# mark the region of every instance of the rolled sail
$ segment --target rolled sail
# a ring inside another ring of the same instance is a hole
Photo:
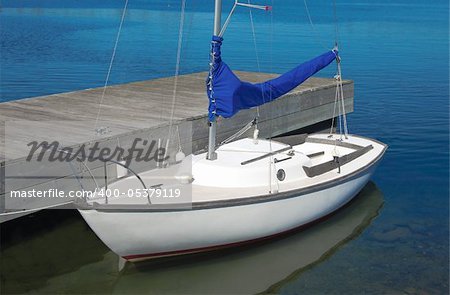
[[[209,120],[214,121],[216,116],[221,116],[225,118],[231,117],[240,110],[247,109],[267,103],[287,93],[299,85],[307,79],[331,63],[337,57],[337,51],[331,50],[317,57],[299,65],[293,69],[278,77],[261,83],[252,83],[241,81],[221,58],[221,48],[223,37],[213,36],[212,41],[212,58],[210,72],[207,79],[207,92],[209,99]]]

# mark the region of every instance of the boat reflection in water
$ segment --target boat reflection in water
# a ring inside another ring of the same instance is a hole
[[[49,293],[71,292],[82,293],[218,293],[256,293],[268,290],[274,291],[285,283],[297,277],[304,269],[322,261],[335,253],[341,245],[359,236],[379,213],[383,203],[383,196],[374,183],[370,182],[352,202],[325,221],[303,230],[284,237],[254,245],[180,257],[156,259],[139,263],[127,263],[122,271],[118,270],[119,258],[102,244],[78,216],[48,231],[16,244],[10,241],[9,245],[2,245],[1,277],[2,293],[33,291]],[[18,234],[16,229],[14,237],[6,240],[15,239]]]

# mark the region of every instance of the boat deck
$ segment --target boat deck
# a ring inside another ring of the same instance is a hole
[[[378,161],[384,153],[386,146],[376,141],[362,137],[350,136],[342,141],[337,140],[341,137],[335,135],[330,139],[327,134],[310,135],[305,143],[293,146],[288,150],[295,150],[296,157],[287,150],[261,160],[253,162],[247,165],[240,165],[241,161],[249,160],[259,155],[263,155],[268,152],[260,141],[258,149],[255,153],[245,153],[245,151],[233,148],[218,150],[218,160],[211,162],[204,159],[204,154],[196,156],[192,159],[193,183],[188,185],[180,185],[172,176],[190,172],[186,169],[173,167],[168,170],[164,169],[158,169],[145,172],[141,176],[145,183],[147,188],[152,188],[158,182],[156,189],[165,190],[180,188],[182,194],[189,194],[189,196],[183,196],[178,200],[169,200],[158,197],[153,192],[151,200],[153,205],[171,204],[171,201],[182,203],[192,201],[192,205],[220,201],[230,201],[238,199],[258,198],[275,194],[288,194],[294,191],[302,191],[309,190],[315,187],[335,183],[357,174],[363,170],[368,169]],[[286,180],[278,181],[275,176],[278,169],[284,169],[287,174],[298,172],[303,168],[298,157],[319,153],[306,162],[307,167],[315,166],[333,160],[333,156],[344,157],[359,148],[372,146],[371,149],[337,169],[332,169],[314,177],[308,177],[303,173],[299,173],[292,177],[286,176]],[[136,198],[129,195],[127,189],[143,187],[135,177],[130,177],[121,180],[111,185],[110,189],[117,189],[123,193],[120,197],[108,199],[108,204],[117,209],[122,205],[128,206],[140,205],[142,209],[150,208],[147,199],[143,197]],[[254,171],[261,171],[268,176],[273,174],[272,178],[266,177],[261,185],[252,186],[250,178],[257,177]],[[210,174],[220,172],[221,167],[229,168],[237,176],[219,174],[224,181],[216,180]],[[289,161],[281,161],[277,164],[272,165],[272,173],[269,170],[268,161],[277,158],[286,158],[291,157]],[[269,147],[274,150],[285,145],[280,143],[272,142]],[[104,198],[96,198],[96,202],[104,205]],[[232,163],[229,158],[230,156],[235,158]],[[336,145],[332,142],[340,143],[342,145]],[[188,157],[186,161],[192,161]],[[207,185],[208,181],[212,185]]]

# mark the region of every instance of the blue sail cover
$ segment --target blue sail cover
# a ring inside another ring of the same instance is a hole
[[[212,41],[212,58],[210,72],[206,82],[207,84],[207,92],[209,99],[209,121],[214,121],[216,116],[221,116],[225,118],[231,117],[240,110],[255,107],[271,101],[289,92],[310,77],[331,63],[337,57],[337,51],[331,50],[311,60],[301,64],[288,72],[274,79],[264,82],[255,84],[243,81],[238,78],[221,58],[221,48],[223,37],[213,36]]]

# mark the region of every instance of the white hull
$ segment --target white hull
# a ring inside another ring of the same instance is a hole
[[[117,254],[129,260],[150,257],[156,257],[205,251],[272,236],[307,224],[317,220],[331,213],[346,204],[363,188],[370,179],[373,169],[343,184],[323,190],[282,200],[245,205],[201,210],[190,210],[174,212],[166,212],[138,213],[134,212],[108,213],[100,213],[95,210],[84,210],[80,211],[85,219],[91,226],[99,237]]]
[[[80,210],[83,217],[104,243],[116,253],[128,260],[137,260],[155,257],[168,256],[212,250],[223,247],[227,247],[271,237],[308,224],[318,220],[337,210],[347,203],[366,185],[374,171],[386,147],[375,148],[372,156],[367,155],[369,162],[348,174],[304,188],[299,187],[288,191],[272,194],[270,199],[256,196],[254,202],[243,204],[233,203],[237,199],[226,200],[221,205],[208,207],[176,210],[157,211],[145,210],[138,211],[132,210]]]

